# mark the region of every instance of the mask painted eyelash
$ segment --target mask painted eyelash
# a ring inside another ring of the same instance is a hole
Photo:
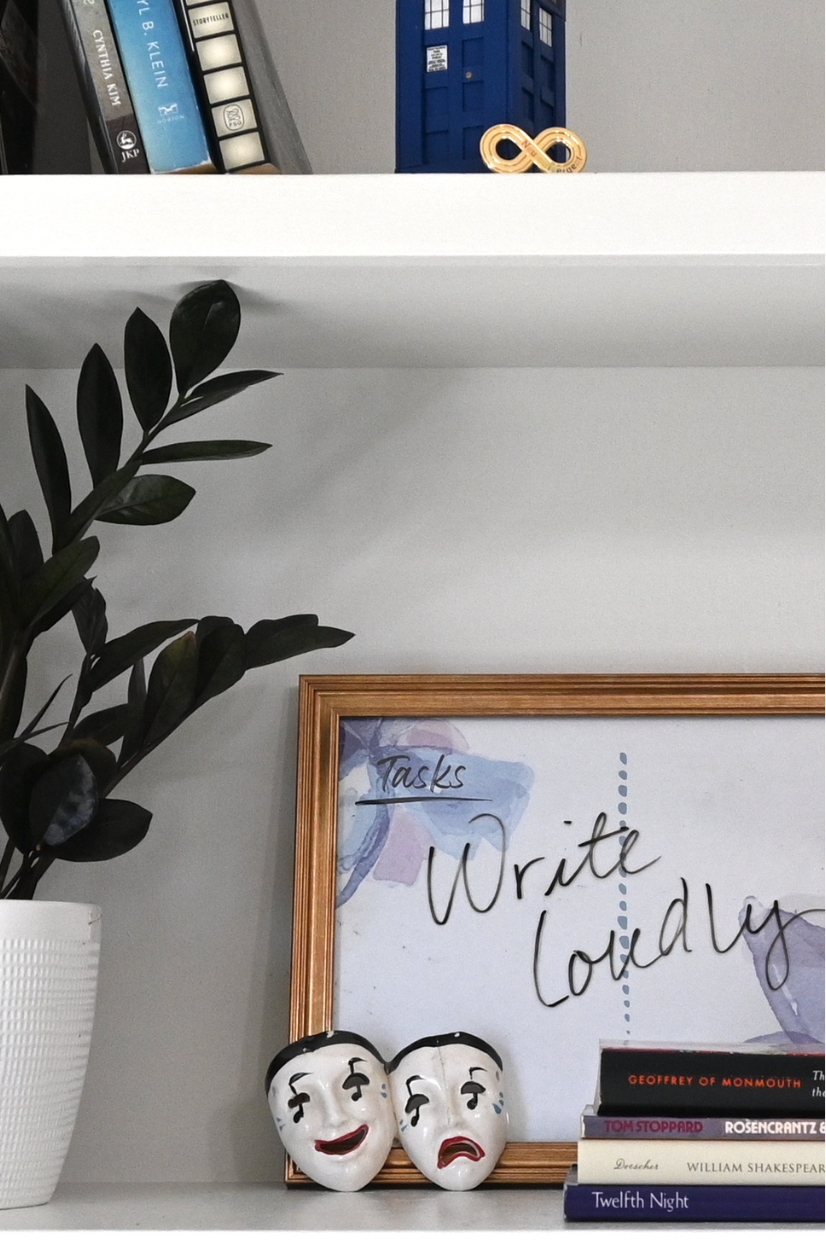
[[[363,1087],[369,1085],[369,1078],[363,1073],[355,1071],[354,1066],[352,1066],[358,1061],[354,1059],[349,1061],[350,1073],[343,1083],[342,1088],[346,1090],[355,1089],[351,1100],[356,1101],[361,1099],[363,1091]]]
[[[471,1080],[461,1087],[460,1093],[464,1095],[470,1095],[467,1104],[468,1109],[475,1109],[478,1103],[479,1096],[486,1092],[484,1086]]]
[[[417,1076],[409,1078],[406,1082],[409,1096],[405,1106],[405,1114],[410,1116],[412,1112],[411,1125],[414,1128],[418,1123],[420,1116],[421,1107],[428,1104],[430,1100],[427,1096],[421,1093],[414,1094],[411,1089],[411,1085],[413,1081],[421,1078]]]
[[[293,1122],[297,1124],[304,1116],[304,1104],[310,1103],[310,1096],[306,1093],[301,1093],[296,1095],[288,1100],[288,1106],[290,1109],[297,1108],[293,1117]]]

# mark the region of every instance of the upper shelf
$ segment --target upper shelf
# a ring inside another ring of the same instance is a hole
[[[129,177],[4,178],[0,188],[0,366],[76,366],[94,339],[119,357],[121,323],[135,304],[164,320],[175,297],[194,282],[222,276],[238,288],[245,314],[242,342],[230,360],[236,365],[323,366],[735,366],[821,364],[823,339],[823,174],[743,172],[497,176]]]

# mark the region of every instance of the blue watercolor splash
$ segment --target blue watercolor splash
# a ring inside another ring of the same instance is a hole
[[[781,909],[779,913],[783,927],[788,959],[775,942],[778,934],[777,922],[773,917],[759,933],[744,936],[751,955],[760,987],[788,1043],[824,1042],[824,928],[809,918]],[[738,917],[742,926],[748,905],[752,907],[751,924],[759,924],[766,919],[769,909],[750,897],[745,903]],[[749,1040],[778,1042],[777,1032]],[[811,912],[815,912],[817,900],[811,899]]]
[[[353,820],[345,837],[339,839],[338,873],[347,877],[336,901],[339,906],[349,901],[369,874],[382,881],[413,884],[431,846],[459,860],[468,842],[472,859],[484,838],[499,850],[507,846],[528,802],[534,774],[525,764],[496,760],[469,753],[467,743],[457,728],[447,720],[373,719],[342,720],[340,750],[340,784],[361,767],[366,773],[370,790],[361,790],[353,807]],[[453,769],[439,787],[418,789],[387,781],[388,760],[401,753],[413,772],[424,766],[432,774],[439,760]],[[368,803],[398,797],[390,804]],[[444,786],[462,780],[459,787]],[[499,821],[505,828],[504,842]]]

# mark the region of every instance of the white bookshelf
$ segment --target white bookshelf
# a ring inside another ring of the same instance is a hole
[[[244,350],[236,360],[261,356],[262,344],[277,330],[279,364],[291,367],[796,366],[820,364],[822,348],[823,174],[814,172],[608,174],[570,176],[360,176],[184,178],[9,178],[3,188],[3,226],[0,232],[0,366],[74,366],[92,331],[107,347],[112,306],[151,298],[162,289],[223,275],[238,287],[245,309]]]
[[[515,368],[801,368],[822,365],[823,337],[823,174],[814,172],[609,173],[547,177],[320,175],[306,178],[5,178],[0,199],[0,369],[76,369],[92,339],[119,362],[124,318],[137,303],[166,319],[172,297],[195,283],[223,276],[239,290],[245,319],[232,366],[275,365],[284,370],[398,370],[390,389],[400,394],[405,382],[402,370]],[[141,1059],[118,1058],[117,1033],[130,1037],[130,1014],[123,1009],[143,981],[141,955],[161,924],[171,944],[194,939],[186,918],[216,895],[208,868],[194,869],[192,900],[170,917],[171,889],[146,849],[128,875],[117,863],[100,879],[99,902],[111,907],[112,959],[120,975],[102,998],[108,1042],[87,1086],[88,1119],[81,1118],[75,1169],[47,1207],[0,1213],[0,1230],[110,1229],[544,1231],[564,1227],[559,1190],[477,1189],[473,1194],[377,1189],[343,1196],[274,1184],[83,1183],[100,1154],[101,1131],[112,1148],[134,1139],[135,1180],[157,1178],[155,1137],[186,1155],[186,1139],[153,1127],[153,1054],[131,1041]],[[258,733],[252,798],[253,809],[243,837],[248,853],[240,882],[254,892],[259,919],[221,960],[214,983],[224,987],[221,1005],[208,1005],[213,1029],[203,1034],[207,1075],[211,1072],[225,1110],[234,1115],[236,1076],[250,1094],[261,1085],[251,1069],[247,1077],[223,1049],[248,1042],[243,1072],[274,1036],[253,1004],[248,1015],[239,970],[250,965],[250,992],[273,983],[260,958],[251,963],[277,903],[281,907],[275,963],[286,957],[289,872],[277,869],[277,891],[259,890],[269,855],[254,850],[267,829],[274,771],[284,772],[287,751],[271,752],[269,733]],[[183,1133],[191,1121],[201,1142],[200,1111],[187,1117],[190,1047],[174,1005],[195,993],[202,950],[197,943],[178,965],[157,953],[151,968],[164,974],[158,1009],[165,1037],[163,1067],[179,1094],[169,1102]],[[345,657],[327,665],[330,670],[411,670],[403,660],[419,649],[413,630],[393,629],[397,651],[369,639],[348,666]],[[731,670],[769,670],[764,666],[734,667],[725,633],[739,628],[723,603],[717,646],[698,629],[697,643]],[[589,631],[562,654],[574,669],[602,670],[600,644]],[[677,641],[638,655],[660,669],[690,657]],[[344,605],[314,597],[329,623],[345,623]],[[286,981],[266,1012],[285,1023]],[[572,585],[598,571],[573,554]],[[490,658],[481,638],[467,640],[470,660]],[[282,833],[290,832],[289,788],[278,819]],[[257,580],[268,580],[270,568],[262,538]],[[147,797],[161,822],[164,803],[151,785]],[[194,815],[190,792],[182,795],[181,818]],[[324,557],[310,594],[322,596]],[[650,552],[653,576],[669,550]],[[533,641],[544,643],[544,618],[536,618]],[[790,592],[789,615],[808,609]],[[308,380],[307,410],[316,400],[316,379]],[[458,617],[470,633],[472,600]],[[287,669],[283,701],[300,669]],[[62,898],[86,898],[86,891],[62,892]],[[227,1153],[197,1154],[203,1164]],[[282,711],[294,727],[291,698]],[[656,621],[658,596],[646,606]],[[636,618],[625,620],[626,634],[635,632]]]

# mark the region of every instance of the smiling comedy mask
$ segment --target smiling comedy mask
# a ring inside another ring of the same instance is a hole
[[[400,1052],[389,1065],[391,1093],[403,1147],[417,1168],[434,1183],[446,1189],[463,1190],[475,1187],[489,1176],[504,1148],[507,1131],[507,1113],[504,1100],[502,1062],[494,1047],[472,1035],[460,1032],[417,1040]]]
[[[307,1036],[285,1047],[272,1061],[265,1080],[270,1109],[283,1145],[298,1167],[313,1180],[331,1189],[350,1191],[359,1189],[372,1180],[384,1163],[397,1132],[383,1060],[374,1046],[359,1035],[341,1030]]]

